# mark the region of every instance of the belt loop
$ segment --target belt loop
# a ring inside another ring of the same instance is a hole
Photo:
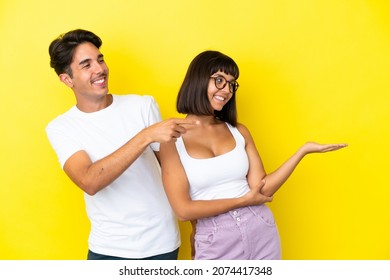
[[[248,206],[248,209],[256,216],[258,216],[258,213],[251,207],[253,206]],[[255,206],[257,207],[261,206],[259,205]]]
[[[213,216],[215,217],[211,217],[212,225],[213,223],[214,230],[217,230],[217,226],[216,217],[218,216]]]

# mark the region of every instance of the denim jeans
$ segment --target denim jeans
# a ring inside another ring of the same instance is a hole
[[[268,260],[281,258],[281,254],[279,234],[271,210],[264,204],[261,205],[239,208],[220,215],[208,218],[199,219],[196,226],[195,241],[195,260],[225,259],[226,260],[258,260],[263,259]]]
[[[177,249],[171,252],[153,256],[144,258],[126,258],[111,256],[95,253],[89,250],[88,253],[87,259],[90,260],[177,260],[178,256],[178,253],[179,249]]]

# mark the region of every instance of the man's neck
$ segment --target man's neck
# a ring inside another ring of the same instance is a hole
[[[106,108],[112,104],[113,100],[113,98],[111,94],[107,94],[97,99],[96,98],[92,99],[93,98],[77,98],[77,103],[76,105],[79,110],[86,113],[90,113],[99,111]]]

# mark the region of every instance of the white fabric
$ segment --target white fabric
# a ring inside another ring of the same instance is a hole
[[[143,153],[124,173],[111,184],[93,196],[84,194],[88,216],[91,222],[91,232],[89,238],[89,249],[95,253],[128,258],[142,258],[170,252],[178,248],[180,244],[180,238],[176,220],[166,197],[162,184],[160,167],[153,151],[159,149],[158,143],[152,143]],[[123,145],[140,131],[146,127],[161,120],[160,112],[157,105],[151,96],[130,95],[113,95],[113,103],[105,109],[91,113],[84,113],[74,106],[69,111],[53,120],[46,129],[49,140],[57,154],[62,167],[70,156],[79,150],[85,150],[93,162],[108,155]]]
[[[180,158],[188,179],[190,187],[190,195],[193,200],[208,200],[240,197],[249,191],[249,188],[246,177],[249,167],[249,163],[245,149],[245,139],[236,128],[226,123],[235,140],[236,144],[234,149],[224,154],[215,157],[204,159],[196,159],[191,157],[187,152],[182,137],[178,138],[176,145]]]

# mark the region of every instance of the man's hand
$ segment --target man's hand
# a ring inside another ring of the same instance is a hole
[[[152,125],[146,128],[142,131],[150,140],[150,142],[157,142],[161,143],[176,142],[176,139],[186,132],[188,128],[192,126],[197,125],[197,121],[189,121],[184,119],[176,118],[171,118]]]

